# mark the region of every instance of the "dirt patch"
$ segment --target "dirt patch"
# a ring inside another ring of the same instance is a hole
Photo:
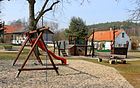
[[[60,75],[57,75],[55,71],[53,70],[48,70],[47,73],[47,79],[48,81],[46,83],[46,71],[25,71],[20,74],[19,78],[14,78],[17,72],[17,70],[21,65],[22,62],[23,64],[23,60],[19,60],[15,66],[13,67],[11,67],[12,60],[1,60],[0,63],[0,87],[3,88],[8,88],[6,87],[15,88],[23,88],[21,87],[30,88],[133,88],[124,77],[120,75],[118,71],[113,68],[102,65],[97,64],[81,60],[69,60],[68,63],[69,65],[64,66],[62,65],[58,65],[59,69],[58,72],[59,70]],[[26,66],[27,67],[43,67],[40,65],[34,65],[34,61],[33,60],[29,60]],[[60,61],[55,61],[56,64],[60,63]],[[50,67],[50,64],[47,65]],[[44,62],[45,64],[45,61]],[[48,62],[49,64],[49,61]]]

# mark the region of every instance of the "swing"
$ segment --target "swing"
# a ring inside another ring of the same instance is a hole
[[[24,48],[28,41],[29,41],[29,42],[31,46],[31,48],[22,65],[18,70],[18,71],[15,77],[18,78],[16,77],[20,77],[19,76],[22,70],[23,71],[38,70],[55,70],[58,75],[59,75],[58,69],[59,68],[55,66],[57,65],[55,65],[51,56],[52,55],[53,56],[57,56],[52,53],[53,52],[48,51],[48,50],[44,42],[42,37],[43,33],[47,30],[49,30],[49,27],[44,27],[46,28],[42,28],[34,31],[28,32],[26,33],[27,37],[25,41],[24,42],[24,43],[20,49],[15,59],[13,60],[12,65],[13,66],[14,66],[17,60]],[[38,60],[39,63],[43,65],[43,64],[40,58],[35,49],[35,47],[38,43],[38,46],[42,48],[42,50],[45,50],[50,60],[53,67],[39,68],[24,68],[24,67],[28,60],[32,52],[34,52],[35,55],[37,60]],[[32,42],[31,38],[32,36],[31,35],[33,34],[37,33],[38,33],[38,36],[35,40],[34,38]],[[66,64],[66,59],[62,58],[60,58],[58,59],[63,60],[64,64]],[[42,45],[39,45],[40,44]]]

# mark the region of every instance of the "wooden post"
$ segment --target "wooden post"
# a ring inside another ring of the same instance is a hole
[[[126,57],[127,59],[127,54],[129,45],[129,41],[127,41],[126,44],[127,49],[126,53]]]
[[[95,56],[94,51],[94,29],[92,35],[93,35],[92,40],[92,57]]]
[[[61,47],[61,41],[59,44],[59,57],[61,55],[60,51]]]
[[[85,37],[85,56],[87,56],[87,39]]]
[[[55,41],[53,41],[54,48],[53,52],[55,55]]]
[[[64,40],[64,51],[66,47],[65,42]]]
[[[41,32],[33,45],[31,49],[23,63],[20,69],[21,69],[23,69],[26,63],[30,56],[36,45],[41,36],[42,36],[43,32]],[[22,70],[19,70],[17,74],[16,73],[16,78],[20,75],[21,71]]]
[[[111,54],[114,54],[115,52],[115,25],[113,28],[113,44],[111,46]]]
[[[71,44],[70,41],[70,35],[68,39],[69,40],[69,44]]]
[[[115,48],[115,27],[114,25],[113,32],[113,45]]]
[[[57,41],[58,53],[59,57],[60,55],[60,51],[61,41],[60,43]]]
[[[77,49],[76,44],[76,37],[74,40],[74,56],[76,56],[76,47]]]
[[[16,58],[13,60],[12,65],[13,66],[14,66],[17,60],[25,46],[29,39],[29,37],[27,37],[25,41],[24,42],[24,43],[20,49],[17,55],[16,54]]]

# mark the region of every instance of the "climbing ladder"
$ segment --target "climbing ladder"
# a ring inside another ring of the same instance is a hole
[[[64,57],[67,57],[68,56],[65,50],[66,49],[60,49],[61,52]]]

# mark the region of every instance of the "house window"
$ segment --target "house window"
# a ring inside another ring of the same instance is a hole
[[[124,38],[124,33],[122,33],[122,38]]]
[[[118,44],[119,47],[121,47],[121,44]]]

